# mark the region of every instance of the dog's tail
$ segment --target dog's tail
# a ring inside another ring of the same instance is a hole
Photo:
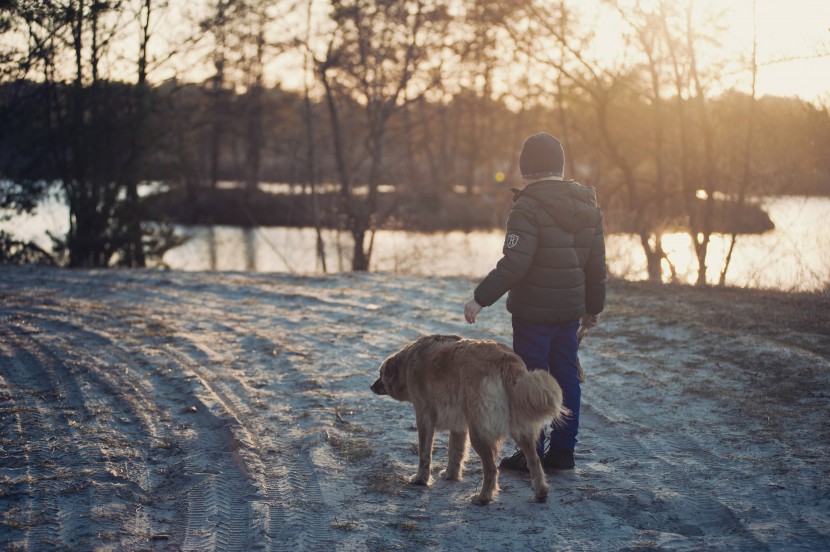
[[[514,421],[524,424],[528,423],[542,425],[551,420],[556,424],[564,415],[562,391],[560,386],[552,376],[543,369],[530,372],[526,372],[518,378],[512,386],[508,386],[508,393],[510,401],[511,415]]]

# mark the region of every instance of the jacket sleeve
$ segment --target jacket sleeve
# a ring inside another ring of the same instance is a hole
[[[481,282],[474,291],[474,297],[477,303],[485,307],[492,305],[503,295],[522,280],[531,267],[537,249],[538,237],[538,231],[534,215],[529,204],[525,202],[517,202],[511,210],[508,216],[506,236],[503,248],[503,256],[496,266]]]
[[[603,223],[602,213],[600,211],[598,222],[585,269],[585,300],[586,312],[589,314],[599,314],[604,308],[606,293],[606,265]]]

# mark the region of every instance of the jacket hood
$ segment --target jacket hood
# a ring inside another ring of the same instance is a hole
[[[596,201],[596,192],[594,188],[582,185],[574,181],[563,181],[547,180],[532,184],[521,190],[516,190],[514,197],[514,202],[523,196],[532,198],[565,230],[572,233],[578,232],[589,227],[596,227],[600,220],[601,212]]]

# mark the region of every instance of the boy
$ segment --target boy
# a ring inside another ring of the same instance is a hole
[[[573,469],[581,391],[577,365],[578,331],[580,320],[586,328],[595,326],[604,307],[606,270],[602,214],[597,204],[595,189],[564,179],[564,153],[559,140],[546,133],[538,133],[526,139],[519,157],[524,188],[514,190],[514,202],[508,217],[503,257],[475,289],[474,296],[465,306],[465,318],[472,325],[481,309],[491,305],[508,291],[507,308],[512,315],[514,350],[524,361],[529,370],[545,369],[557,380],[563,391],[564,405],[572,414],[553,427],[547,448],[543,431],[537,446],[545,469]],[[500,462],[501,469],[528,471],[524,455],[520,451]]]

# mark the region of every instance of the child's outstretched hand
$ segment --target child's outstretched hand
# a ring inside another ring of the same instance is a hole
[[[590,329],[598,325],[598,320],[599,314],[584,314],[581,320],[581,325],[585,327],[586,329]]]
[[[466,303],[464,307],[464,313],[466,321],[471,324],[474,324],[476,319],[477,314],[484,308],[475,301],[474,297]]]

